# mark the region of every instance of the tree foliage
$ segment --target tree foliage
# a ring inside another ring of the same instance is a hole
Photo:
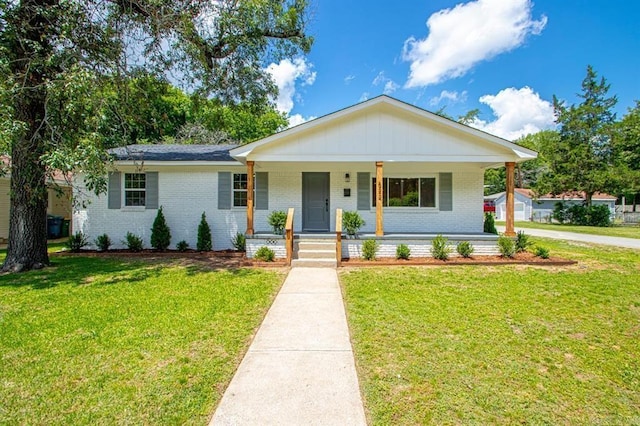
[[[0,112],[0,149],[11,156],[11,207],[8,251],[2,270],[20,271],[48,264],[46,241],[46,176],[55,170],[82,172],[87,188],[99,193],[107,189],[101,137],[105,134],[101,113],[110,99],[101,90],[107,82],[115,82],[113,87],[120,88],[133,71],[143,68],[153,75],[170,74],[179,78],[183,86],[205,98],[216,98],[223,105],[264,105],[278,90],[263,66],[265,60],[292,57],[309,51],[313,39],[305,34],[307,5],[305,0],[218,0],[0,0]],[[160,122],[149,127],[160,134],[167,131]]]
[[[579,104],[567,106],[555,96],[553,101],[556,120],[559,126],[559,138],[553,150],[548,150],[545,155],[549,169],[538,183],[541,192],[561,193],[565,191],[585,191],[586,201],[590,206],[592,195],[596,192],[615,192],[619,183],[613,167],[615,162],[613,146],[613,136],[616,116],[612,109],[617,104],[617,98],[608,94],[610,86],[603,77],[599,79],[592,67],[588,65],[586,75],[582,83],[582,92],[578,95],[582,100]]]

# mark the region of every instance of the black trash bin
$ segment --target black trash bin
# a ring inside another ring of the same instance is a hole
[[[65,219],[67,218],[63,219],[62,220],[60,236],[63,237],[67,237],[69,236],[70,224],[70,219]]]
[[[62,216],[47,215],[47,237],[50,239],[59,238],[61,234]]]

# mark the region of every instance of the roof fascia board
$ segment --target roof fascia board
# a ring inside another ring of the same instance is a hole
[[[113,164],[124,166],[138,166],[142,165],[149,166],[242,166],[243,163],[236,161],[170,161],[172,160],[163,161],[130,160],[114,160]]]

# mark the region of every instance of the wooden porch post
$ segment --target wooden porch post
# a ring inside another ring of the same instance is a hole
[[[247,226],[246,235],[254,235],[254,161],[247,161]]]
[[[384,236],[383,221],[383,162],[379,161],[380,162],[376,162],[376,236]]]
[[[515,162],[505,162],[506,170],[506,224],[505,235],[511,237],[516,235],[514,228],[514,209],[515,199],[514,195],[515,183],[514,171],[515,167]]]

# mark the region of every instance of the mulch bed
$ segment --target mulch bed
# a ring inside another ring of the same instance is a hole
[[[407,260],[391,258],[380,258],[370,261],[359,258],[349,259],[342,259],[342,267],[382,266],[445,266],[468,265],[484,265],[488,266],[497,265],[528,265],[551,266],[566,266],[576,264],[576,261],[555,257],[544,259],[535,256],[531,253],[517,253],[514,258],[504,258],[498,255],[486,256],[478,256],[470,258],[452,257],[445,261],[429,257],[421,257],[411,258]]]
[[[229,250],[205,252],[190,250],[179,252],[174,250],[160,251],[147,249],[140,252],[134,252],[124,249],[116,249],[103,252],[92,250],[83,250],[78,253],[63,251],[52,254],[56,256],[81,256],[107,258],[117,258],[124,257],[129,259],[133,258],[153,260],[171,259],[195,261],[199,263],[211,263],[220,268],[261,267],[287,267],[285,259],[277,259],[273,262],[265,262],[246,258],[244,253]],[[391,258],[382,258],[372,261],[356,258],[342,260],[342,267],[408,266],[445,266],[468,265],[527,265],[550,266],[566,266],[576,264],[576,261],[555,257],[544,259],[528,253],[518,253],[515,257],[510,259],[499,256],[478,256],[470,258],[452,257],[445,261],[429,257],[417,257],[406,260]]]

